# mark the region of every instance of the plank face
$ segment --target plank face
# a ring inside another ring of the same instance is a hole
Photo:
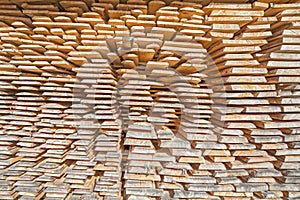
[[[293,0],[275,1],[218,0],[213,2],[206,0],[149,0],[51,0],[47,1],[29,0],[3,0],[0,4],[0,199],[68,200],[79,199],[151,200],[184,199],[300,199],[300,30],[300,4]]]

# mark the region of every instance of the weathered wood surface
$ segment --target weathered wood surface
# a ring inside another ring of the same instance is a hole
[[[170,0],[129,0],[125,1],[113,0],[53,0],[49,1],[27,0],[3,0],[0,4],[0,199],[139,199],[300,199],[300,193],[300,97],[300,4],[290,0],[278,1],[262,0],[251,3],[241,0],[218,0],[216,4],[205,0],[174,1]]]

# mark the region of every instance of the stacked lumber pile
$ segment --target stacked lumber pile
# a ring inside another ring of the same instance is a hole
[[[197,0],[176,1],[170,0],[129,0],[125,1],[93,0],[52,0],[44,2],[37,0],[5,0],[0,3],[0,193],[0,199],[152,199],[300,199],[300,103],[299,98],[300,84],[300,4],[293,1],[272,2],[266,0],[251,2],[234,0],[229,3],[213,3]]]
[[[217,121],[222,122],[222,126],[217,133],[219,134],[218,141],[220,145],[224,145],[225,152],[222,155],[227,157],[217,159],[224,165],[230,167],[230,175],[224,173],[216,170],[216,173],[220,173],[220,183],[227,184],[234,184],[236,192],[243,194],[241,193],[247,193],[248,198],[257,195],[262,197],[268,189],[268,182],[276,182],[274,178],[266,179],[258,177],[254,174],[248,174],[260,170],[274,170],[273,162],[277,160],[275,157],[270,155],[258,146],[262,143],[266,143],[273,142],[273,136],[269,140],[265,136],[274,134],[263,130],[257,125],[257,122],[267,122],[272,120],[268,112],[272,111],[267,98],[273,97],[275,89],[275,85],[267,82],[265,77],[267,73],[267,68],[261,66],[259,62],[254,57],[255,54],[261,51],[261,46],[268,44],[266,38],[272,35],[270,31],[270,24],[276,19],[264,17],[264,11],[269,5],[257,2],[252,5],[246,4],[242,4],[237,7],[233,4],[227,4],[223,7],[219,5],[210,5],[205,8],[210,15],[207,20],[212,23],[212,28],[210,34],[213,38],[214,44],[209,46],[209,52],[221,75],[223,80],[223,84],[216,82],[215,88],[224,90],[226,95],[226,99],[218,99],[216,102],[227,105],[226,109],[221,110],[216,116]],[[218,194],[226,198],[233,198],[237,193]]]
[[[273,182],[269,189],[278,192],[285,190],[289,193],[290,198],[299,198],[299,187],[296,185],[299,184],[299,150],[299,130],[300,126],[299,119],[299,96],[297,95],[299,92],[299,68],[299,49],[300,45],[299,40],[300,29],[299,18],[300,4],[274,4],[268,10],[268,14],[276,14],[279,22],[274,24],[270,27],[273,33],[273,38],[269,39],[269,45],[262,48],[262,58],[261,63],[267,67],[268,71],[267,79],[269,83],[275,84],[277,93],[278,94],[268,101],[272,105],[280,106],[281,110],[270,115],[272,117],[272,121],[264,124],[260,123],[261,128],[268,130],[280,129],[282,133],[280,137],[272,137],[274,141],[272,146],[266,144],[262,144],[265,149],[271,149],[270,154],[282,159],[275,161],[274,165],[283,175],[283,179],[281,184]],[[263,59],[264,57],[268,57],[268,59]]]

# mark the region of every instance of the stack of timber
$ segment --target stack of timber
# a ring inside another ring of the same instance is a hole
[[[271,14],[277,13],[278,23],[274,23],[271,27],[273,35],[268,41],[268,45],[263,46],[261,54],[258,58],[260,62],[268,68],[267,82],[271,84],[275,84],[277,94],[273,98],[269,99],[271,106],[276,105],[280,111],[270,114],[272,121],[265,123],[257,124],[266,130],[280,129],[282,133],[279,137],[271,137],[276,143],[271,146],[267,144],[262,144],[263,149],[268,149],[270,154],[276,157],[277,159],[274,165],[282,174],[283,179],[281,184],[275,182],[270,185],[270,190],[278,193],[283,191],[287,193],[290,198],[299,198],[299,189],[297,185],[299,185],[299,166],[300,162],[299,157],[300,148],[299,143],[300,118],[299,101],[299,85],[300,43],[299,39],[300,33],[300,26],[299,22],[300,12],[300,4],[273,4],[267,11]]]
[[[257,125],[257,122],[266,122],[272,120],[269,113],[271,111],[278,112],[279,107],[271,108],[267,98],[274,97],[275,89],[275,85],[268,83],[265,77],[268,71],[266,67],[262,67],[254,55],[261,51],[261,46],[267,44],[266,38],[272,35],[270,28],[270,24],[272,21],[268,18],[264,17],[264,11],[269,5],[255,2],[251,5],[247,4],[242,4],[237,7],[233,4],[219,5],[211,5],[205,8],[210,14],[207,19],[212,25],[212,29],[209,34],[213,37],[214,44],[209,46],[209,53],[212,57],[212,61],[217,67],[218,71],[212,73],[219,73],[222,78],[222,82],[215,81],[215,89],[220,91],[220,98],[215,101],[220,103],[223,107],[218,114],[214,115],[216,121],[223,126],[216,131],[219,135],[218,140],[219,146],[223,144],[226,150],[222,155],[226,157],[213,159],[219,159],[221,163],[230,168],[230,178],[227,177],[221,178],[219,183],[234,185],[236,192],[243,193],[247,193],[248,198],[260,195],[268,190],[268,182],[276,182],[274,178],[266,179],[259,178],[254,175],[250,174],[253,170],[273,170],[274,167],[272,162],[277,161],[275,157],[268,154],[265,150],[261,150],[259,146],[262,143],[273,142],[272,138],[261,141],[262,137],[268,134]],[[225,198],[234,198],[235,194],[229,193],[219,195]],[[215,173],[225,173],[218,169]],[[269,135],[273,137],[272,132]]]
[[[186,0],[182,1],[164,0],[78,0],[52,0],[43,2],[39,0],[2,0],[0,7],[0,199],[45,199],[49,200],[70,199],[143,199],[147,200],[162,199],[214,199],[218,200],[241,199],[300,199],[300,193],[300,94],[300,5],[293,0],[276,1],[262,0],[249,2],[245,0],[217,1]]]

